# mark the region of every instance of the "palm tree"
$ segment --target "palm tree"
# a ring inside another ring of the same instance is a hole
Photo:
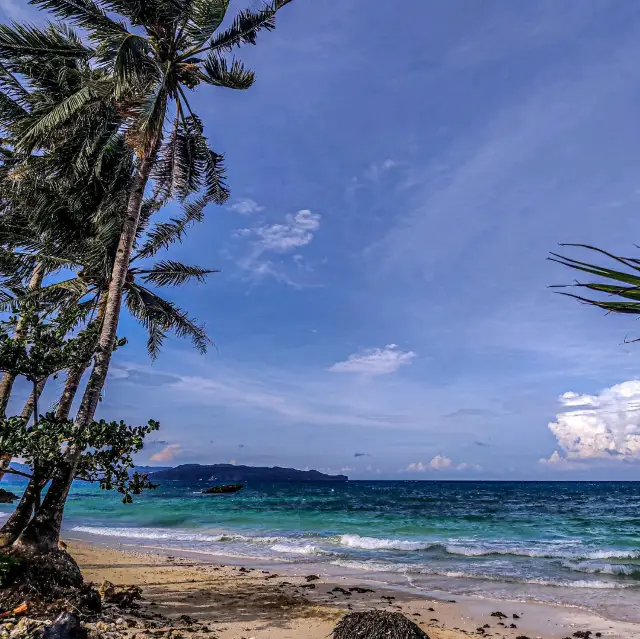
[[[201,84],[247,90],[253,83],[255,75],[235,59],[228,60],[227,56],[237,45],[255,44],[258,31],[274,29],[276,12],[291,0],[277,0],[258,11],[243,10],[227,28],[221,28],[228,6],[228,0],[152,0],[142,3],[137,0],[31,0],[34,4],[83,29],[88,35],[89,43],[61,43],[59,37],[32,27],[3,27],[0,31],[0,56],[36,59],[54,54],[91,59],[95,64],[109,70],[111,82],[88,85],[47,113],[23,135],[17,146],[24,150],[35,149],[47,131],[90,109],[97,101],[112,100],[127,115],[126,136],[136,155],[137,162],[107,296],[106,307],[97,356],[75,422],[80,429],[93,419],[106,377],[115,340],[121,303],[147,185],[153,179],[157,195],[181,197],[202,190],[207,201],[222,203],[228,198],[221,156],[209,149],[203,134],[203,123],[192,110],[186,95]],[[51,486],[41,509],[23,535],[22,545],[51,549],[57,544],[64,504],[81,450],[72,445],[69,449],[67,466]],[[166,137],[163,128],[167,120],[173,123]]]

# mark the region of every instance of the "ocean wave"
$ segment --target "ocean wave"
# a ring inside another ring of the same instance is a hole
[[[559,580],[539,578],[511,577],[489,574],[476,573],[459,570],[442,570],[423,568],[410,564],[395,564],[391,563],[344,560],[339,559],[331,562],[333,565],[376,573],[394,573],[406,575],[421,575],[433,577],[443,577],[459,579],[481,580],[485,581],[555,587],[587,589],[620,589],[633,588],[634,584],[626,584],[613,581],[591,580]]]
[[[311,555],[330,555],[335,554],[322,549],[312,544],[297,545],[288,543],[279,543],[272,546],[270,548],[273,552],[290,554]]]
[[[558,550],[547,547],[534,548],[518,547],[468,546],[449,544],[443,547],[448,554],[475,557],[497,555],[503,556],[507,555],[536,558],[585,560],[610,559],[631,559],[640,558],[640,551],[628,550],[590,550],[584,549],[568,550]]]
[[[614,563],[582,562],[575,562],[565,561],[561,564],[572,571],[590,574],[605,574],[617,576],[624,576],[640,578],[640,565],[620,564]]]
[[[74,526],[72,531],[102,536],[122,538],[158,540],[184,542],[213,543],[238,542],[252,543],[264,545],[280,543],[289,538],[276,536],[254,537],[224,533],[213,535],[209,534],[157,528],[111,527],[83,526]]]
[[[373,550],[423,550],[439,545],[434,543],[396,539],[386,539],[367,537],[354,534],[345,534],[340,537],[340,544],[347,547],[360,549]]]

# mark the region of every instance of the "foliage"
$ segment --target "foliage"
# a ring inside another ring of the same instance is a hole
[[[553,253],[549,259],[575,270],[595,276],[603,281],[582,282],[578,281],[568,285],[557,285],[552,288],[576,288],[590,291],[602,295],[598,297],[587,297],[581,294],[559,291],[560,294],[574,298],[583,303],[601,308],[608,312],[617,313],[640,315],[640,259],[617,256],[604,250],[589,245],[575,244],[562,244],[566,246],[584,249],[605,257],[621,266],[617,268],[603,266]]]
[[[155,487],[146,475],[132,472],[135,466],[132,456],[143,448],[144,438],[159,428],[159,423],[151,419],[145,426],[130,426],[121,421],[94,421],[79,431],[71,420],[57,420],[54,414],[48,413],[40,418],[34,427],[28,428],[19,416],[0,420],[0,449],[14,457],[21,457],[43,479],[52,478],[56,470],[63,462],[65,450],[70,443],[81,446],[85,451],[81,457],[75,475],[76,479],[99,484],[103,490],[116,490],[123,495],[123,503],[132,503],[134,495],[139,495],[143,490]]]

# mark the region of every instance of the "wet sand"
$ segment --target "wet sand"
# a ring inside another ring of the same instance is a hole
[[[640,639],[640,625],[609,620],[578,608],[455,596],[419,594],[403,589],[392,589],[373,582],[359,582],[357,578],[321,575],[319,579],[307,580],[305,576],[314,574],[313,567],[296,565],[297,575],[289,565],[254,566],[229,564],[234,562],[215,563],[190,556],[169,556],[133,547],[108,548],[69,538],[69,551],[79,563],[87,580],[100,584],[105,580],[116,584],[139,585],[143,592],[142,609],[176,620],[183,615],[203,623],[220,639],[292,639],[296,638],[325,639],[343,615],[349,612],[376,608],[402,612],[420,626],[433,639],[459,639],[469,637],[563,639],[582,629],[619,639]],[[147,636],[138,629],[122,636]],[[183,637],[199,637],[201,634],[185,632]],[[505,614],[505,618],[490,616],[497,611]]]

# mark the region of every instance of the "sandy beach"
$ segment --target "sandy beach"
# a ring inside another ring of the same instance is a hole
[[[296,638],[325,639],[341,617],[348,612],[378,608],[401,612],[412,619],[433,639],[457,639],[470,636],[481,636],[505,639],[529,638],[562,639],[580,631],[591,631],[594,636],[640,639],[640,625],[609,620],[582,609],[541,604],[501,601],[471,597],[426,596],[401,589],[391,589],[372,583],[358,583],[353,578],[323,577],[316,579],[312,572],[290,574],[284,566],[257,567],[206,562],[192,557],[163,555],[131,548],[107,548],[68,538],[69,551],[79,563],[87,580],[99,584],[106,580],[116,584],[138,585],[142,588],[141,610],[154,614],[160,619],[191,619],[200,622],[196,631],[181,628],[179,637],[217,636],[221,639],[292,639]],[[177,636],[158,622],[153,630],[140,627],[121,631],[123,637]],[[503,613],[504,617],[492,616],[495,612]]]

